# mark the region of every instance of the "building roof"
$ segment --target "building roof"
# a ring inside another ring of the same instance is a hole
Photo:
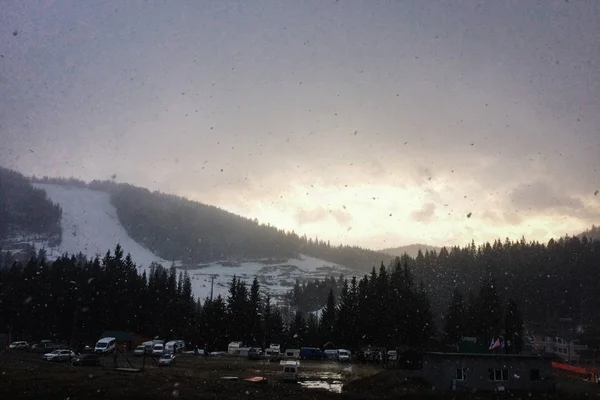
[[[456,358],[460,357],[481,358],[505,358],[534,359],[551,359],[554,357],[545,355],[525,354],[517,354],[495,353],[464,353],[428,352],[423,354],[426,356],[441,357],[449,358],[453,357]]]

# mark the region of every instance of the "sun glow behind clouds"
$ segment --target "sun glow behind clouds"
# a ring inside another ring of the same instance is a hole
[[[570,216],[534,214],[524,210],[507,211],[502,205],[503,197],[485,190],[474,181],[454,180],[432,180],[420,186],[408,186],[398,187],[384,184],[348,186],[302,185],[292,185],[288,191],[256,197],[248,197],[222,202],[218,206],[237,214],[286,230],[329,241],[334,244],[356,245],[376,249],[414,243],[423,243],[442,246],[467,245],[472,239],[477,243],[508,238],[516,241],[523,236],[528,240],[546,241],[551,238],[573,233],[588,227],[584,222]],[[187,198],[201,200],[195,193],[186,193]],[[236,199],[232,196],[221,196],[221,201],[225,198]]]

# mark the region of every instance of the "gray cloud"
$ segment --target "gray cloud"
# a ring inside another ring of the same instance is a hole
[[[284,3],[227,1],[198,6],[194,1],[174,7],[160,3],[129,3],[118,6],[56,0],[41,7],[15,2],[0,3],[0,94],[0,163],[28,174],[74,176],[85,179],[106,178],[117,172],[119,180],[174,193],[182,193],[215,205],[261,203],[277,206],[277,200],[296,191],[312,197],[313,186],[372,188],[375,196],[383,185],[399,188],[418,187],[428,191],[420,201],[427,205],[413,216],[431,222],[436,209],[451,215],[466,206],[477,217],[499,224],[518,225],[531,214],[560,211],[592,223],[597,214],[586,197],[600,186],[600,85],[600,69],[596,38],[600,36],[600,2],[533,1],[524,3],[482,2],[449,5],[441,1],[370,5],[348,2]],[[323,210],[309,216],[299,212],[298,224],[323,214]],[[322,218],[344,225],[346,214]]]
[[[431,221],[435,215],[436,206],[432,203],[426,203],[421,209],[411,212],[410,216],[413,220],[418,222],[425,223]]]
[[[541,181],[536,181],[531,183],[521,185],[514,189],[511,195],[511,201],[518,210],[526,211],[527,210],[542,212],[550,210],[578,210],[584,207],[582,201],[558,190],[550,186],[547,182]]]
[[[586,196],[588,197],[587,205],[581,198],[572,196],[567,192],[556,187],[551,186],[548,182],[539,180],[534,182],[521,185],[514,189],[510,198],[517,212],[526,215],[560,215],[573,217],[593,223],[600,218],[600,202],[593,200],[591,195]]]
[[[315,223],[322,222],[327,219],[332,219],[336,221],[339,225],[343,226],[347,226],[352,220],[351,216],[347,213],[339,210],[327,209],[323,207],[318,207],[313,209],[308,210],[304,209],[300,209],[295,212],[295,218],[297,222],[301,225],[310,224]]]

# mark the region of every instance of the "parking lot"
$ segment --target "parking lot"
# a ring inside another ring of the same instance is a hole
[[[41,355],[27,352],[9,352],[0,356],[0,399],[20,398],[69,399],[113,398],[235,398],[239,395],[251,394],[255,398],[313,398],[316,393],[314,388],[321,388],[319,398],[337,397],[342,384],[350,380],[380,372],[378,367],[324,362],[301,362],[300,383],[282,383],[282,367],[279,363],[229,356],[207,357],[184,354],[178,355],[174,366],[160,367],[150,359],[128,354],[118,356],[118,370],[114,367],[113,356],[103,356],[99,367],[73,367],[68,364],[43,361]],[[267,377],[267,384],[252,384],[242,380],[254,376]]]

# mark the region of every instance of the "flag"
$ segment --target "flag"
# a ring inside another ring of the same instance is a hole
[[[500,340],[498,339],[495,340],[495,342],[492,338],[492,342],[490,346],[489,350],[492,350],[496,348],[501,346]]]

